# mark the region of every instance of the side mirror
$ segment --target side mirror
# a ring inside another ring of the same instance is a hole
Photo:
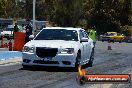
[[[33,40],[34,39],[34,35],[30,35],[29,38],[31,40]]]
[[[88,42],[88,38],[84,38],[84,37],[80,39],[80,42]]]

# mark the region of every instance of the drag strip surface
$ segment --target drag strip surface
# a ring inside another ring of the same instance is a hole
[[[132,88],[132,83],[126,84],[87,84],[82,86],[78,85],[76,81],[76,76],[79,74],[71,69],[59,68],[48,68],[36,69],[26,70],[22,69],[22,68],[21,64],[16,64],[14,65],[4,66],[0,66],[0,88]],[[112,50],[107,50],[107,42],[97,42],[95,50],[95,58],[93,66],[86,69],[86,73],[89,74],[131,74],[132,76],[132,44],[130,43],[113,43],[111,44],[112,48]]]

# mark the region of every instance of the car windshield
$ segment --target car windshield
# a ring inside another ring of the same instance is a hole
[[[73,41],[78,41],[78,36],[77,31],[73,30],[57,29],[46,29],[42,30],[39,34],[40,35],[36,35],[38,36],[33,40],[60,40]]]
[[[106,33],[105,36],[116,36],[118,34],[114,33]]]

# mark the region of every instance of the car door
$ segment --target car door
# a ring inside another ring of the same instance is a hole
[[[85,43],[85,47],[84,45],[85,49],[84,48],[85,52],[84,50],[85,54],[84,57],[85,55],[85,60],[83,61],[89,61],[89,60],[91,53],[92,50],[91,43],[90,41],[86,42]],[[88,38],[89,39],[87,34],[84,29],[83,31],[82,29],[82,31],[84,38]]]
[[[82,51],[81,60],[81,64],[83,64],[87,61],[85,61],[87,58],[87,48],[88,42],[80,42],[82,46],[82,50],[81,53]],[[83,30],[81,30],[79,31],[80,39],[82,38],[86,38],[85,34],[84,36]]]

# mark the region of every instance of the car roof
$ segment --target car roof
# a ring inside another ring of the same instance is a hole
[[[116,32],[106,32],[109,33],[118,33]]]
[[[75,31],[81,30],[85,30],[81,28],[68,27],[47,27],[42,29],[59,29],[72,30],[77,30]]]

